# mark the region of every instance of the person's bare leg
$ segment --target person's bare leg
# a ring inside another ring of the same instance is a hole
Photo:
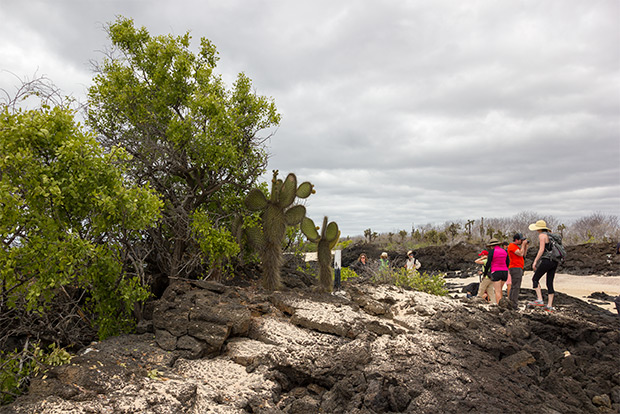
[[[546,305],[550,308],[551,308],[553,304],[554,295],[553,293],[548,295],[548,305]]]
[[[495,291],[496,301],[495,303],[498,304],[502,297],[503,291],[503,285],[504,281],[500,280],[501,281],[494,281],[493,283]]]
[[[539,301],[543,301],[542,294],[541,288],[539,283],[539,286],[535,288],[536,294],[537,294],[537,298]]]

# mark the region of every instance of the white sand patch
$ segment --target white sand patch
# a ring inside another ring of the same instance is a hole
[[[603,292],[611,296],[616,296],[620,295],[620,276],[606,276],[594,275],[582,276],[557,273],[554,280],[554,287],[556,291],[590,302],[587,297],[596,292]],[[470,283],[479,281],[478,276],[461,279],[452,278],[445,281],[464,286]],[[532,281],[533,271],[526,271],[523,277],[522,288],[532,289]],[[605,309],[615,312],[615,306],[613,303],[604,305],[596,304]],[[545,276],[541,280],[541,284],[544,290],[546,286]]]

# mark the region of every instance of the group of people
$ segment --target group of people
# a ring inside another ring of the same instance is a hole
[[[493,237],[487,245],[489,251],[483,250],[475,262],[482,265],[480,285],[477,296],[498,304],[503,296],[503,288],[506,283],[507,296],[508,300],[515,308],[518,304],[518,300],[524,269],[525,259],[529,245],[529,240],[520,233],[516,233],[513,237],[513,241],[504,248],[505,245]],[[536,292],[537,299],[527,305],[543,307],[547,312],[554,312],[553,301],[555,292],[553,284],[558,262],[551,259],[551,243],[549,237],[550,230],[544,220],[539,220],[529,226],[529,230],[538,232],[539,249],[532,265],[534,272],[533,279],[533,287]],[[540,280],[545,274],[548,293],[548,300],[546,306],[543,300]]]
[[[524,269],[524,259],[527,253],[529,242],[521,233],[515,233],[512,243],[508,244],[506,249],[504,249],[505,243],[501,243],[495,238],[491,239],[487,246],[491,251],[484,250],[480,253],[476,263],[482,265],[480,287],[479,285],[478,296],[498,304],[503,296],[503,291],[504,283],[506,286],[508,300],[516,307]]]
[[[350,270],[351,269],[361,276],[365,274],[368,271],[369,267],[368,257],[365,253],[361,253],[357,260],[350,266]],[[414,253],[411,249],[407,253],[407,259],[405,267],[408,271],[416,271],[421,267],[421,263],[418,259],[414,257]],[[380,256],[378,264],[379,270],[386,269],[390,269],[390,264],[388,254],[387,252],[383,252]]]
[[[507,299],[514,307],[518,307],[518,299],[524,272],[525,259],[530,244],[529,240],[520,233],[515,233],[511,244],[503,243],[495,238],[491,239],[487,246],[489,250],[483,250],[475,262],[483,266],[477,296],[497,304],[502,300],[504,285],[506,285]],[[538,232],[539,249],[531,267],[534,271],[533,279],[533,287],[538,298],[527,305],[531,306],[539,306],[550,312],[554,312],[553,302],[555,293],[553,284],[558,262],[551,259],[552,246],[549,236],[551,231],[544,220],[538,220],[537,222],[529,225],[529,230]],[[360,276],[364,275],[370,268],[366,254],[362,253],[357,260],[349,267]],[[407,255],[406,269],[413,272],[421,267],[420,261],[414,257],[414,252],[410,250]],[[388,254],[383,252],[379,260],[379,269],[390,269]],[[542,290],[539,282],[545,274],[548,294],[547,304],[543,302]]]

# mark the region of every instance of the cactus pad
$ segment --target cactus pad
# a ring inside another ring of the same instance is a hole
[[[285,208],[291,205],[294,201],[296,197],[297,183],[296,176],[291,172],[287,177],[283,184],[281,188],[279,199],[279,207]]]
[[[306,181],[306,182],[301,183],[297,189],[297,197],[302,198],[306,198],[310,196],[314,191],[314,187],[311,183]]]
[[[248,209],[255,211],[261,210],[265,208],[267,204],[267,200],[265,196],[261,190],[257,189],[252,189],[249,193],[245,199],[245,204]]]
[[[326,240],[331,242],[333,240],[338,238],[339,234],[339,230],[337,224],[334,222],[330,222],[325,230],[325,232],[324,236]]]
[[[312,242],[317,242],[320,237],[314,224],[313,220],[307,217],[304,217],[301,223],[300,228],[304,235]]]
[[[291,226],[299,224],[305,216],[306,212],[305,206],[301,205],[297,205],[292,207],[285,212],[285,218],[287,225]]]

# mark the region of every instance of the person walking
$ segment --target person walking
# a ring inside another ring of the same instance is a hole
[[[512,285],[511,289],[508,293],[508,300],[516,307],[518,307],[518,300],[524,269],[524,260],[526,256],[529,243],[527,239],[520,233],[516,233],[513,238],[513,242],[509,244],[507,250],[509,258],[509,274],[512,281]]]
[[[477,296],[488,301],[494,300],[495,296],[493,284],[488,274],[484,275],[484,271],[488,258],[488,253],[487,249],[478,254],[479,258],[475,260],[475,263],[482,265],[482,270],[479,271],[480,278],[479,282],[479,287]]]
[[[545,311],[554,312],[553,303],[555,293],[553,284],[556,271],[559,263],[551,259],[551,251],[552,247],[549,239],[549,235],[551,231],[544,220],[538,220],[537,222],[529,225],[529,230],[538,232],[539,248],[532,267],[534,271],[533,280],[533,287],[536,292],[537,300],[529,303],[528,306],[545,306]],[[545,273],[548,295],[548,301],[546,306],[544,305],[542,291],[539,282]]]
[[[503,293],[503,286],[508,278],[508,254],[502,247],[500,242],[496,238],[492,238],[487,245],[491,249],[485,267],[485,275],[490,274],[491,279],[495,292],[495,303],[498,304],[502,297]]]

